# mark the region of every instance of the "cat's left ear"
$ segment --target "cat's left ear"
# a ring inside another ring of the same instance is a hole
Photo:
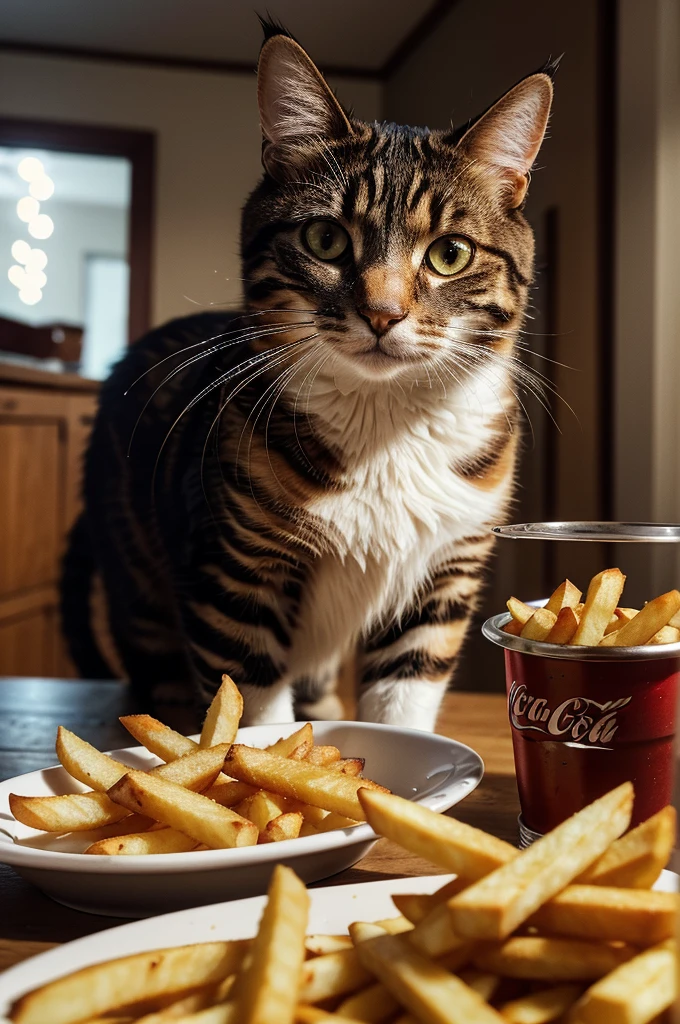
[[[329,141],[350,135],[352,131],[348,117],[316,66],[297,42],[286,34],[275,34],[266,40],[262,48],[258,65],[258,100],[263,137],[263,164],[268,173],[278,179],[294,176],[309,154],[310,143],[320,139]]]
[[[553,95],[552,81],[548,74],[538,73],[526,78],[512,88],[479,118],[457,143],[457,150],[470,159],[474,169],[478,169],[497,184],[507,208],[513,209],[522,205],[529,183],[529,173],[538,153],[546,131]]]

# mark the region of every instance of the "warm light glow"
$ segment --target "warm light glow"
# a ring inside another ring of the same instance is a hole
[[[33,197],[25,196],[18,201],[16,209],[18,217],[25,222],[30,222],[39,215],[40,203]]]
[[[48,258],[45,252],[39,248],[30,248],[27,243],[22,243],[28,246],[28,256],[23,260],[16,256],[13,248],[12,253],[17,261],[25,263],[27,270],[44,270],[48,262]]]
[[[31,196],[38,200],[44,201],[49,199],[53,195],[55,187],[54,183],[50,177],[46,175],[41,176],[30,182],[29,191]]]
[[[21,301],[27,305],[33,305],[42,300],[42,291],[38,288],[31,285],[26,287],[20,290],[18,296]]]
[[[47,281],[47,277],[43,271],[39,269],[27,268],[26,273],[26,286],[35,287],[42,289],[45,285]]]
[[[19,289],[23,287],[26,281],[26,273],[23,267],[15,264],[8,269],[8,278],[13,285]]]
[[[20,177],[25,181],[30,182],[45,175],[45,171],[42,163],[37,157],[26,157],[18,163],[17,171]]]
[[[12,257],[18,262],[16,263],[24,264],[29,261],[31,253],[40,251],[42,250],[32,250],[29,244],[24,240],[21,239],[14,242],[11,248]]]
[[[29,221],[28,230],[30,235],[37,239],[47,239],[52,235],[54,228],[54,224],[51,218],[45,214],[40,214]]]

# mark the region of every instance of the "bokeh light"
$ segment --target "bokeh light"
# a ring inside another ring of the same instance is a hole
[[[39,288],[32,285],[27,285],[20,290],[18,296],[21,301],[27,305],[34,305],[43,299],[42,292]]]
[[[25,181],[30,182],[45,175],[45,170],[42,161],[35,157],[24,157],[18,165],[17,170],[20,177]]]
[[[27,196],[22,198],[18,201],[16,209],[19,219],[25,222],[29,223],[39,216],[40,204],[34,197]]]
[[[13,285],[19,289],[23,287],[26,281],[26,273],[23,267],[15,264],[8,269],[8,278]]]
[[[40,214],[29,222],[28,229],[30,235],[37,239],[47,239],[52,235],[54,228],[54,224],[51,218],[45,214]]]
[[[24,264],[28,262],[31,253],[40,251],[42,250],[32,250],[29,244],[24,239],[19,239],[12,244],[11,251],[12,256],[17,263]]]
[[[48,262],[48,258],[45,252],[39,248],[30,248],[26,242],[28,249],[28,254],[25,260],[18,259],[15,255],[16,261],[25,263],[27,270],[44,270]]]
[[[54,183],[50,177],[46,175],[41,176],[30,182],[29,189],[30,195],[36,199],[42,201],[48,200],[53,195],[55,188]]]

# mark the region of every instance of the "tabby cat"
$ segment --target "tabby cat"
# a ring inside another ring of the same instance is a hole
[[[532,277],[534,239],[522,212],[531,168],[545,132],[552,97],[551,68],[521,80],[471,125],[450,132],[358,121],[344,110],[305,51],[281,28],[267,24],[257,72],[265,174],[243,209],[242,238],[245,313],[205,312],[159,327],[132,347],[105,385],[86,461],[84,514],[75,527],[64,570],[63,617],[73,658],[84,676],[110,675],[89,627],[87,598],[92,575],[100,574],[107,595],[111,632],[128,677],[141,687],[192,680],[202,701],[208,701],[227,671],[243,691],[246,724],[339,715],[333,688],[340,659],[358,648],[359,718],[431,731],[461,648],[492,546],[489,526],[504,518],[511,498],[517,445],[517,342]]]

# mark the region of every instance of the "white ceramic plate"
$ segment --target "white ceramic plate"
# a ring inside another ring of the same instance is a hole
[[[38,771],[0,783],[0,861],[11,865],[21,875],[60,903],[88,912],[121,917],[139,917],[264,893],[275,863],[288,863],[306,883],[318,880],[346,869],[363,857],[376,840],[376,833],[367,824],[285,842],[235,849],[143,856],[82,856],[86,841],[76,835],[62,839],[44,835],[15,821],[9,810],[8,794],[45,795],[84,791],[86,787],[73,780],[60,766]],[[313,729],[318,743],[336,745],[346,757],[365,757],[365,775],[397,793],[437,811],[446,810],[467,796],[481,781],[484,763],[472,749],[450,739],[418,731],[365,723],[343,722],[316,722]],[[294,731],[300,723],[246,728],[239,730],[237,742],[263,747]],[[161,762],[140,746],[112,752],[118,759],[134,767],[149,767]]]
[[[116,927],[63,945],[29,959],[5,972],[0,978],[0,1024],[6,1024],[5,1017],[13,1001],[28,991],[63,975],[102,961],[154,949],[199,942],[249,937],[255,934],[267,898],[261,896],[253,898],[201,907]],[[310,890],[311,903],[307,934],[343,934],[355,920],[376,920],[397,915],[390,894],[401,892],[433,892],[454,876],[435,875],[338,886]],[[655,888],[677,892],[678,876],[665,870]]]

